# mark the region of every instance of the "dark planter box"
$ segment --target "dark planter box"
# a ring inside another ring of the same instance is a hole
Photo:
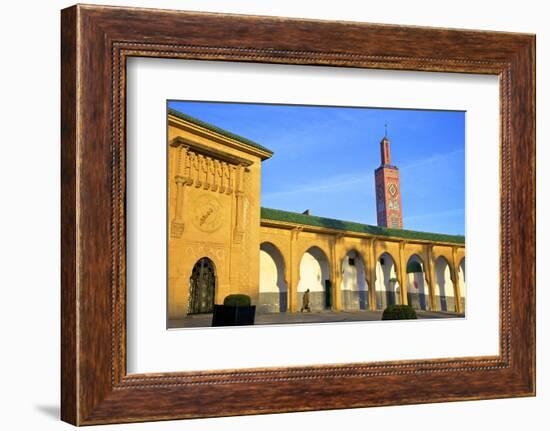
[[[255,312],[256,305],[248,306],[236,306],[214,305],[212,326],[229,326],[252,325],[254,324]]]

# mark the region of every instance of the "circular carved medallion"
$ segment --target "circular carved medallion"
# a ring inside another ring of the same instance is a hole
[[[223,222],[223,210],[220,201],[214,196],[205,194],[200,196],[193,204],[192,219],[193,224],[200,230],[204,232],[213,232],[219,229]]]

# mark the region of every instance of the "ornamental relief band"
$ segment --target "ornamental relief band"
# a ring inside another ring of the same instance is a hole
[[[184,229],[185,186],[192,187],[216,193],[236,196],[235,242],[240,242],[244,229],[244,178],[248,170],[244,164],[236,164],[217,159],[193,151],[187,146],[181,145],[176,148],[177,153],[174,179],[176,186],[176,205],[175,216],[172,222],[172,228],[171,237],[180,238]]]

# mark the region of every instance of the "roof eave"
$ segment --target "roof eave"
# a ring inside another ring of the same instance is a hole
[[[225,144],[232,148],[235,148],[258,157],[263,161],[270,158],[273,154],[272,151],[259,145],[253,145],[243,138],[243,140],[238,139],[239,136],[227,131],[227,134],[221,133],[222,128],[218,131],[196,123],[176,115],[169,112],[168,115],[168,123],[171,125],[214,140]]]

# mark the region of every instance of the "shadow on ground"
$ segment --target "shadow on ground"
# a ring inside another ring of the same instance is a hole
[[[255,325],[266,325],[275,324],[279,325],[290,324],[332,323],[341,322],[381,321],[382,311],[360,310],[362,311],[327,311],[315,312],[293,313],[265,313],[256,314]],[[168,329],[211,327],[212,314],[199,314],[189,316],[184,319],[174,320],[168,320]],[[459,314],[451,312],[416,311],[418,319],[464,318],[464,314]]]

